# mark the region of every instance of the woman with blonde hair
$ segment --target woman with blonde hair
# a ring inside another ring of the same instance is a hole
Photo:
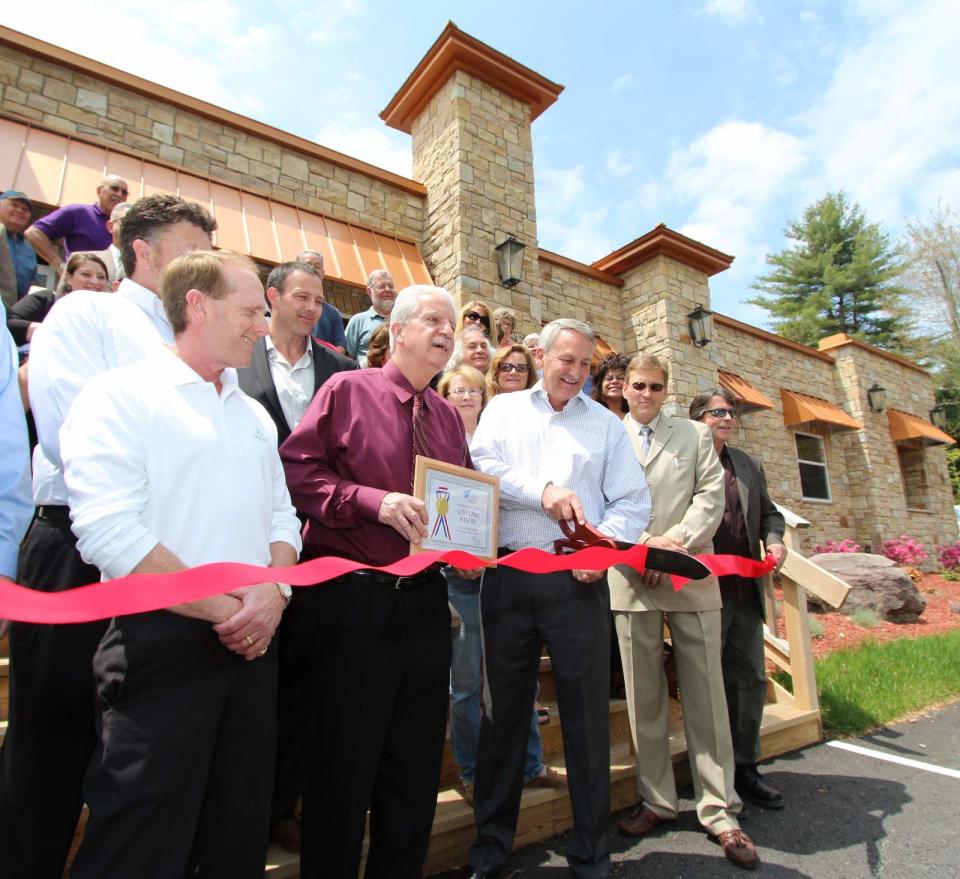
[[[513,342],[512,336],[517,324],[517,314],[513,309],[506,307],[499,307],[493,312],[494,338],[494,344],[498,347],[503,347],[510,346]]]
[[[494,355],[489,367],[486,380],[488,398],[493,397],[500,393],[506,393],[531,388],[537,381],[536,367],[531,352],[521,344],[512,344],[507,347],[501,347]]]
[[[461,308],[457,322],[456,335],[458,336],[468,327],[472,325],[480,327],[488,338],[492,335],[493,319],[491,311],[487,304],[479,300],[471,300]]]
[[[480,414],[487,401],[484,376],[481,372],[468,364],[464,363],[455,368],[444,372],[437,386],[437,392],[451,403],[461,416],[469,444],[476,429]]]

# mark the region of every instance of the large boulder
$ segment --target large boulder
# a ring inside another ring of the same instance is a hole
[[[899,623],[914,622],[923,613],[927,603],[908,574],[891,560],[883,556],[865,553],[822,553],[811,557],[810,561],[818,565],[841,579],[852,588],[840,610],[848,616],[863,606],[874,610],[884,619]],[[810,604],[821,605],[816,597],[808,594]]]

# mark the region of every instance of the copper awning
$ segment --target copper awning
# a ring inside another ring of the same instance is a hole
[[[824,399],[797,392],[781,389],[781,399],[783,407],[784,422],[787,427],[803,423],[816,422],[837,430],[860,430],[863,426],[839,407]]]
[[[327,277],[363,288],[370,271],[383,268],[391,272],[399,289],[412,283],[433,283],[415,243],[384,232],[338,220],[248,192],[239,188],[34,126],[0,118],[0,191],[14,188],[39,202],[50,205],[93,202],[96,188],[105,174],[116,174],[129,181],[131,201],[155,193],[170,193],[201,204],[214,214],[219,225],[214,240],[216,247],[232,249],[268,263],[288,261],[306,247],[323,253]]]
[[[895,409],[887,408],[887,415],[892,439],[896,442],[911,441],[919,441],[925,445],[951,445],[956,442],[951,436],[923,418]]]
[[[718,370],[719,384],[731,392],[736,399],[742,412],[756,411],[762,409],[774,409],[774,403],[760,391],[739,375],[722,370]]]

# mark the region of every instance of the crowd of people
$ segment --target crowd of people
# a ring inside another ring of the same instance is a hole
[[[432,827],[448,724],[461,795],[474,808],[476,835],[463,876],[496,877],[510,860],[524,785],[569,789],[574,821],[565,852],[574,876],[608,876],[610,658],[621,670],[634,746],[639,802],[620,823],[620,833],[638,838],[678,813],[669,746],[663,627],[668,617],[699,820],[737,866],[756,868],[759,855],[737,821],[743,798],[776,809],[784,800],[757,772],[764,698],[763,605],[757,581],[735,576],[692,581],[676,592],[668,573],[624,567],[532,574],[504,565],[467,570],[435,565],[406,578],[381,572],[426,536],[427,506],[412,490],[417,455],[491,474],[500,480],[499,554],[534,546],[552,553],[561,521],[588,523],[615,540],[693,554],[716,551],[759,559],[762,545],[782,564],[783,519],[772,504],[760,462],[731,446],[738,406],[726,389],[711,388],[689,403],[689,419],[668,414],[669,367],[659,356],[614,354],[594,365],[595,333],[582,321],[561,317],[518,342],[516,312],[473,299],[458,310],[445,289],[418,284],[399,291],[385,269],[367,278],[370,308],[344,321],[324,294],[323,256],[310,250],[272,269],[263,285],[250,259],[210,247],[216,223],[203,207],[163,194],[128,203],[126,181],[108,176],[90,206],[68,206],[28,228],[30,201],[20,192],[0,196],[6,237],[29,243],[60,275],[56,291],[33,291],[16,261],[0,380],[4,441],[0,462],[0,573],[32,589],[54,592],[131,574],[175,572],[217,560],[281,567],[323,556],[349,558],[365,567],[311,588],[269,581],[157,611],[90,623],[11,625],[10,723],[0,756],[0,871],[5,877],[61,877],[84,802],[90,813],[71,876],[259,877],[270,840],[300,854],[302,877],[356,877],[368,827],[367,877],[421,876]],[[565,771],[545,765],[540,728],[550,715],[536,700],[543,647],[550,655],[562,723]],[[38,438],[28,465],[28,415]],[[13,341],[22,348],[19,394]]]

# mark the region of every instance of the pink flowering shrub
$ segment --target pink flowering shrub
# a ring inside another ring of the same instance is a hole
[[[923,544],[911,538],[907,534],[903,534],[898,538],[884,541],[882,545],[882,554],[901,566],[909,566],[921,564],[928,556]]]
[[[942,568],[949,571],[954,571],[960,569],[960,540],[953,544],[941,546],[937,548],[938,559]]]
[[[862,547],[851,539],[847,538],[840,542],[835,541],[831,539],[827,540],[825,544],[815,546],[816,553],[856,553],[862,551]]]

